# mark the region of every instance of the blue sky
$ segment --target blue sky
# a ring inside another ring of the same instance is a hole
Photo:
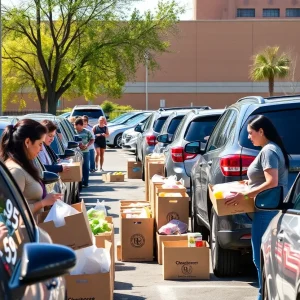
[[[176,0],[180,5],[185,6],[186,6],[186,13],[184,14],[179,18],[182,20],[191,20],[193,17],[193,0]],[[142,12],[146,10],[153,10],[157,5],[159,1],[160,0],[144,0],[134,5],[138,10]],[[3,5],[7,5],[12,4],[17,5],[18,3],[22,3],[22,0],[0,0],[1,1]]]

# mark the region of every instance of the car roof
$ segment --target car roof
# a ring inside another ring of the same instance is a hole
[[[11,125],[12,125],[10,121],[4,120],[0,120],[0,129],[4,129],[6,126]]]
[[[100,105],[77,105],[72,109],[102,109]]]

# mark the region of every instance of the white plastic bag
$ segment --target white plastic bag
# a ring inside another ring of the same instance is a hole
[[[47,216],[44,221],[45,222],[53,221],[56,227],[60,227],[65,225],[65,221],[64,218],[68,216],[74,215],[80,212],[78,211],[71,206],[67,204],[60,200],[57,200],[52,207],[49,212]]]
[[[105,202],[104,200],[100,202],[98,198],[97,201],[95,208],[94,206],[94,209],[98,211],[103,211],[105,215],[106,217],[107,215],[107,210],[106,212]]]
[[[108,250],[103,248],[98,248],[94,245],[89,247],[78,250],[75,251],[77,260],[76,259],[76,264],[74,268],[70,272],[71,275],[88,274],[105,273],[109,272],[111,264],[110,254]]]
[[[162,188],[179,188],[177,181],[177,179],[176,175],[172,175],[174,176],[169,176],[168,178],[164,180],[164,185],[163,183]]]
[[[164,182],[165,178],[163,176],[156,174],[154,175],[153,176],[151,179],[152,181],[153,182],[157,183]]]

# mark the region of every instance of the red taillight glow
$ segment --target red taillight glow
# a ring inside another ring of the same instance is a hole
[[[156,137],[155,135],[149,135],[151,136],[146,136],[146,141],[149,146],[155,146],[157,142]]]
[[[247,174],[248,166],[252,163],[255,158],[254,156],[240,155],[227,155],[229,156],[222,157],[220,161],[220,164],[222,172],[224,176],[242,176]]]
[[[191,154],[184,152],[184,148],[182,147],[173,147],[175,148],[171,148],[171,155],[173,162],[184,162],[185,160],[189,160],[194,158],[198,155],[196,154]]]
[[[244,235],[239,239],[244,240],[250,240],[251,238],[251,234],[246,234]]]

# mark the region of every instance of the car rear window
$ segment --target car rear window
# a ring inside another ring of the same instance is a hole
[[[160,132],[167,118],[167,116],[163,117],[158,118],[154,123],[153,128],[153,130],[156,132]]]
[[[179,125],[184,116],[178,116],[174,118],[171,121],[167,130],[167,133],[171,134],[175,134],[174,133]]]
[[[289,154],[300,154],[300,140],[297,136],[297,131],[299,127],[300,117],[300,109],[293,109],[295,110],[290,110],[267,112],[263,114],[270,119],[276,128],[278,132],[282,139],[286,149]],[[257,115],[251,115],[245,123],[241,131],[240,138],[240,145],[247,148],[254,149],[260,149],[260,147],[255,147],[248,138],[247,126],[248,120],[252,118]]]
[[[102,110],[92,109],[77,109],[79,110],[74,110],[72,114],[73,117],[86,115],[87,116],[90,118],[98,119],[101,116],[103,116],[103,114]]]
[[[220,116],[211,116],[203,118],[205,117],[195,119],[191,121],[185,133],[184,139],[189,142],[196,141],[201,141],[206,142],[205,136],[206,137],[210,136],[211,133],[216,123]]]

